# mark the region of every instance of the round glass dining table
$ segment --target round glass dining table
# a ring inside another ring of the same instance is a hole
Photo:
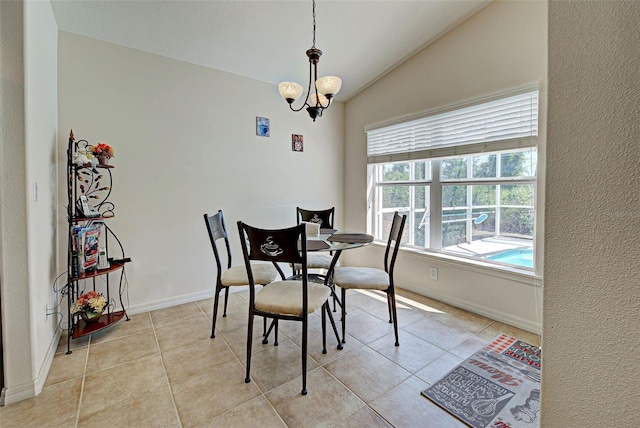
[[[309,274],[309,280],[316,280],[323,277],[324,284],[328,286],[332,285],[331,280],[334,269],[343,251],[363,247],[373,242],[374,237],[370,235],[362,233],[338,232],[332,229],[320,229],[320,234],[316,237],[308,237],[306,242],[307,252],[331,252],[333,255],[330,266],[325,275]]]

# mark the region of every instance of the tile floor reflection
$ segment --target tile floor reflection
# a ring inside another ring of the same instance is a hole
[[[227,318],[218,319],[215,339],[209,338],[213,299],[135,315],[128,322],[122,321],[99,333],[72,342],[73,354],[66,355],[66,335],[62,337],[43,391],[37,397],[0,408],[0,427],[250,427],[258,424],[263,427],[465,427],[462,423],[423,397],[420,392],[501,332],[512,335],[528,343],[539,345],[539,338],[533,334],[407,291],[399,290],[398,305],[400,347],[395,347],[393,330],[382,293],[352,290],[348,292],[347,338],[343,350],[337,350],[335,338],[328,327],[327,354],[322,354],[321,324],[319,314],[310,315],[309,330],[307,396],[301,396],[300,322],[280,322],[279,347],[261,343],[262,322],[255,322],[251,384],[244,383],[248,292],[230,294]]]

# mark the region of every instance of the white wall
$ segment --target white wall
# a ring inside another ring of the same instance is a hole
[[[552,1],[549,6],[549,109],[545,247],[544,344],[541,426],[552,427],[638,426],[638,400],[640,396],[639,365],[636,356],[640,339],[640,170],[640,126],[640,60],[638,55],[640,44],[640,3],[631,1],[609,2]]]
[[[58,275],[57,230],[57,104],[57,25],[49,2],[25,2],[25,139],[27,166],[26,194],[28,199],[29,261],[31,324],[33,343],[33,371],[37,376],[36,394],[42,389],[55,349],[56,342],[52,343],[59,321],[57,316],[46,314],[55,312],[60,309],[52,309],[64,298],[60,293],[56,294],[52,291],[54,281]],[[34,187],[37,182],[37,196]],[[59,287],[64,284],[55,284]]]
[[[52,284],[57,272],[55,228],[56,218],[56,136],[57,132],[56,51],[57,28],[49,2],[0,2],[0,19],[2,78],[0,98],[2,102],[1,129],[2,140],[0,157],[2,189],[0,196],[2,211],[2,264],[1,273],[3,345],[5,352],[5,387],[2,401],[6,404],[32,396],[40,392],[45,381],[54,351],[57,319],[46,315],[45,307],[53,307],[54,298]],[[33,181],[37,181],[39,189],[38,202],[33,199]]]
[[[260,227],[283,227],[295,224],[295,207],[322,208],[336,206],[337,213],[343,213],[343,104],[337,103],[314,123],[305,112],[293,113],[279,96],[277,86],[67,33],[59,33],[59,138],[65,142],[72,127],[77,139],[86,139],[92,143],[104,140],[115,148],[112,201],[116,204],[116,217],[108,222],[122,241],[127,255],[134,261],[126,267],[129,284],[130,314],[213,295],[215,266],[202,215],[223,209],[234,252],[234,265],[242,264],[236,221],[241,220]],[[255,136],[255,116],[271,118],[271,134],[269,138]],[[292,133],[304,134],[304,153],[291,151]],[[61,143],[57,161],[62,165],[66,156]],[[66,236],[60,236],[61,255],[66,245]],[[66,200],[62,184],[59,199]],[[58,226],[64,231],[64,215]],[[341,214],[336,219],[341,226]]]
[[[544,172],[546,96],[546,2],[496,2],[492,3],[428,47],[347,102],[345,110],[345,213],[345,226],[350,230],[366,230],[367,196],[366,137],[364,126],[536,82],[540,83],[539,169]],[[510,275],[469,265],[453,264],[436,256],[420,255],[403,250],[399,256],[396,280],[400,286],[535,332],[540,322],[540,289],[530,276]],[[374,245],[345,255],[345,262],[352,265],[365,265],[371,260],[382,260],[382,250]],[[430,280],[428,274],[430,265],[439,268],[439,277],[437,281]],[[544,201],[544,178],[542,173],[539,182],[539,201]],[[542,222],[544,213],[540,210],[538,216],[537,238],[542,236]],[[537,271],[542,272],[542,247],[538,245]]]

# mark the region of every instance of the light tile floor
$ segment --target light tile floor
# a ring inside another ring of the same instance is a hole
[[[0,408],[0,427],[250,427],[258,425],[265,427],[464,427],[460,422],[422,396],[420,392],[478,349],[502,332],[539,346],[539,338],[530,333],[407,291],[399,290],[398,303],[400,346],[394,347],[393,325],[389,323],[384,295],[377,292],[350,291],[347,297],[347,338],[343,350],[336,349],[336,339],[328,327],[327,354],[321,354],[321,316],[311,315],[309,330],[307,396],[301,396],[300,322],[280,322],[279,347],[261,344],[262,323],[256,317],[251,374],[253,381],[246,385],[244,372],[246,351],[247,291],[230,295],[227,317],[218,319],[215,339],[210,338],[213,299],[136,315],[94,335],[72,341],[73,354],[66,355],[66,335],[62,337],[43,391],[37,397]]]

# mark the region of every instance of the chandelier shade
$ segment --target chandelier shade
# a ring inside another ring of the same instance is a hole
[[[295,82],[283,82],[278,85],[279,92],[283,99],[288,103],[291,110],[297,112],[305,108],[314,122],[317,117],[322,116],[322,112],[329,107],[333,98],[341,89],[342,81],[339,77],[331,76],[317,77],[317,65],[322,54],[321,50],[315,47],[316,14],[315,9],[315,0],[313,0],[313,46],[305,52],[309,61],[309,80],[306,97],[304,103],[297,109],[293,107],[293,103],[302,95],[304,89],[303,86]]]
[[[316,89],[318,93],[332,96],[338,93],[341,88],[342,81],[339,77],[333,76],[327,76],[319,78],[316,82]]]
[[[298,99],[302,94],[303,88],[300,84],[293,82],[283,82],[279,84],[279,91],[281,96],[286,100],[291,103]]]

